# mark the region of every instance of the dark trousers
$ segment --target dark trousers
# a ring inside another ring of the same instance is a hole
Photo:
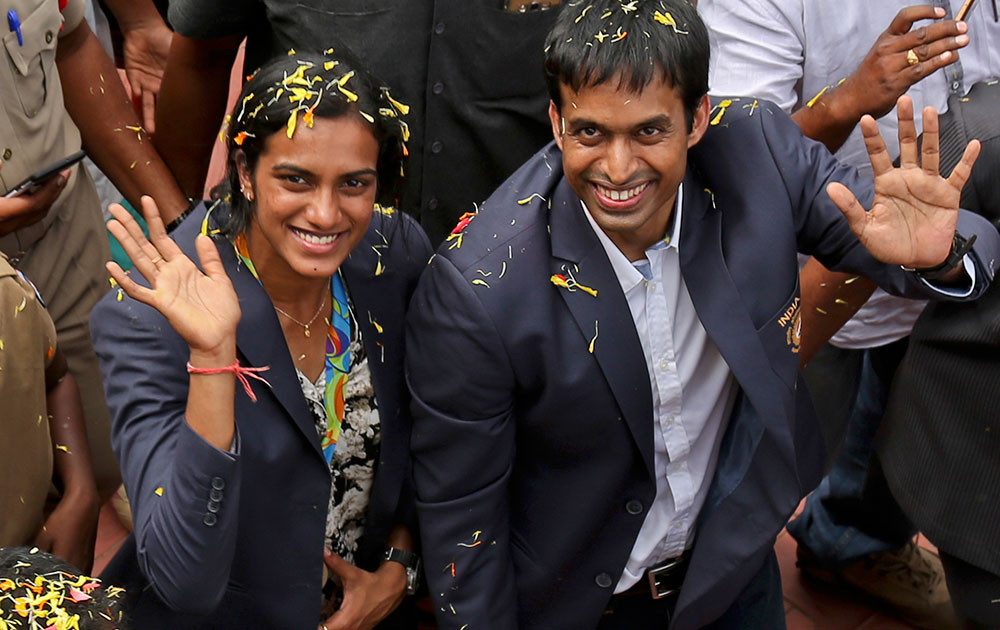
[[[785,615],[780,574],[776,556],[772,551],[767,557],[760,571],[721,617],[707,627],[713,630],[783,630],[785,626]],[[673,612],[674,598],[657,600],[639,595],[621,595],[613,597],[598,626],[598,630],[666,630],[669,626]]]
[[[1000,630],[1000,576],[986,571],[939,550],[940,555],[953,605],[959,617],[969,630]]]

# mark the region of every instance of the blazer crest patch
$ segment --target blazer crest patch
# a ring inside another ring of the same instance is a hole
[[[796,297],[778,320],[779,325],[785,330],[786,336],[786,343],[790,346],[792,353],[798,353],[800,350],[801,334],[801,328],[802,324],[801,320],[800,297]]]

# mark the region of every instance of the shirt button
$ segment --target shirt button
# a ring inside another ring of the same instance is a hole
[[[435,34],[439,35],[443,34],[443,33],[445,29],[445,25],[443,22],[439,22],[434,26],[434,30]]]
[[[612,585],[612,579],[610,575],[606,573],[599,573],[595,578],[595,582],[599,587],[604,588],[610,588]]]
[[[3,151],[2,157],[4,160],[8,160],[11,158],[12,154],[12,150],[9,148],[5,148],[4,153]]]
[[[625,507],[627,512],[632,515],[637,515],[641,514],[643,510],[643,506],[641,501],[633,499],[633,500],[628,501]]]
[[[675,417],[671,415],[666,418],[666,423],[669,425],[673,425],[675,422]]]
[[[655,291],[657,287],[657,284],[654,282],[649,282],[648,285],[649,289]]]
[[[441,152],[443,148],[443,143],[437,140],[431,143],[431,149],[432,153],[437,154]]]
[[[219,477],[213,477],[211,481],[211,488],[215,490],[223,490],[225,487],[225,482],[223,478]]]
[[[667,371],[669,366],[668,362],[666,360],[662,360],[659,365],[660,369],[663,371]]]
[[[439,200],[435,197],[433,197],[428,201],[427,205],[429,210],[434,210],[438,208],[440,204]]]
[[[216,514],[210,512],[204,515],[203,521],[204,525],[210,527],[214,526],[217,522],[217,518]]]
[[[444,83],[439,81],[434,83],[432,87],[432,90],[435,95],[440,95],[444,91],[445,87]]]
[[[45,39],[46,43],[51,43],[53,39],[53,35],[52,31],[47,31],[45,34]]]

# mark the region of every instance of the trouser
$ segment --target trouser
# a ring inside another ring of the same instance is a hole
[[[939,555],[943,566],[948,587],[956,613],[965,624],[966,628],[978,630],[1000,630],[1000,575],[994,574],[967,563],[939,549]]]
[[[773,551],[767,555],[761,569],[735,601],[718,620],[706,627],[711,630],[781,630],[785,628],[785,614],[780,573],[776,557]],[[650,597],[629,596],[615,596],[613,603],[602,617],[596,630],[666,630],[669,626],[673,612],[673,597],[655,601]]]
[[[892,496],[874,453],[873,443],[886,405],[889,385],[908,344],[906,338],[883,346],[862,350],[846,350],[827,345],[821,350],[804,372],[826,435],[843,435],[843,443],[830,471],[807,501],[802,514],[788,525],[788,531],[797,541],[821,560],[833,565],[844,564],[867,554],[902,547],[917,531]],[[839,406],[825,400],[832,392],[839,398]],[[828,449],[836,453],[838,444],[828,444]]]

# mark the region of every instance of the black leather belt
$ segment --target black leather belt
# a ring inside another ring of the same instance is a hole
[[[690,549],[681,555],[667,560],[645,571],[644,578],[628,589],[617,595],[642,595],[649,596],[655,600],[678,596],[690,559]]]

